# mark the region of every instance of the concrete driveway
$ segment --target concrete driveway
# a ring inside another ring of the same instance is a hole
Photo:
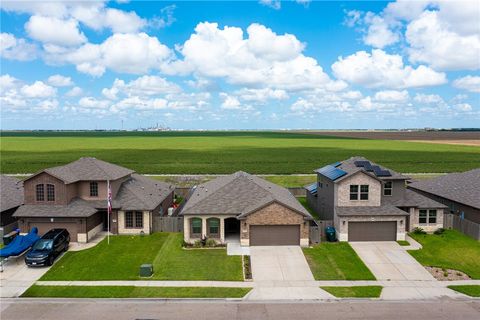
[[[352,247],[378,280],[435,280],[432,275],[403,248],[397,242],[349,242]]]
[[[328,299],[334,299],[334,297],[325,291],[319,288],[314,279],[307,262],[300,247],[296,246],[251,246],[250,253],[253,277],[256,287],[247,295],[246,300],[305,300]]]
[[[30,268],[26,266],[23,257],[21,257],[8,261],[4,266],[4,271],[0,273],[0,294],[1,298],[14,297],[18,297],[39,279],[43,274],[47,272],[49,268],[47,267]]]

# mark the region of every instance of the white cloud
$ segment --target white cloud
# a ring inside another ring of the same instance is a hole
[[[149,20],[148,25],[154,28],[163,28],[172,25],[176,20],[173,14],[174,14],[174,10],[176,9],[176,5],[169,5],[163,8],[160,11],[162,15],[161,17],[153,17],[153,18]]]
[[[131,33],[136,32],[146,25],[146,20],[142,19],[134,12],[126,12],[116,9],[107,9],[104,16],[104,22],[105,26],[110,28],[114,33]]]
[[[305,46],[295,36],[290,34],[278,35],[263,25],[253,24],[247,28],[247,38],[244,39],[242,29],[235,27],[226,27],[219,29],[218,24],[205,22],[197,25],[194,34],[179,48],[179,52],[184,56],[183,60],[172,64],[166,71],[173,74],[187,74],[192,72],[199,78],[225,78],[229,83],[243,85],[250,87],[268,87],[287,90],[300,90],[329,85],[332,81],[319,65],[315,59],[304,56],[302,52]]]
[[[48,78],[48,83],[53,86],[58,87],[72,86],[74,84],[71,78],[72,77],[67,77],[57,74],[55,75],[53,75]]]
[[[228,93],[221,93],[220,96],[223,100],[223,103],[221,104],[221,108],[223,109],[232,110],[242,109],[242,105],[238,99],[238,98],[235,97],[227,94]]]
[[[241,99],[246,101],[261,102],[263,103],[269,100],[284,100],[289,98],[288,93],[284,90],[267,88],[259,89],[250,89],[244,88],[237,91],[236,93]]]
[[[63,46],[74,46],[79,45],[87,41],[86,37],[79,29],[77,20],[71,19],[66,20],[53,17],[39,16],[34,15],[30,17],[25,26],[26,31],[31,38],[46,44],[51,44]]]
[[[88,43],[75,50],[70,51],[54,46],[46,47],[47,55],[47,59],[52,62],[67,62],[75,64],[78,71],[84,73],[94,76],[101,76],[108,69],[118,72],[137,74],[146,73],[151,69],[159,69],[173,57],[173,52],[166,46],[159,42],[156,37],[152,37],[143,32],[138,34],[115,34],[109,37],[101,44],[94,44]]]
[[[368,12],[364,19],[365,23],[368,24],[368,29],[363,39],[365,44],[370,45],[377,48],[383,48],[394,43],[398,42],[400,38],[397,32],[391,30],[390,25],[385,19],[381,17],[370,12]]]
[[[76,86],[69,90],[65,95],[68,97],[75,97],[80,96],[83,92],[83,91],[80,87]]]
[[[106,100],[100,100],[94,97],[83,97],[77,102],[80,107],[92,109],[104,109],[110,106],[110,101]]]
[[[409,99],[409,95],[408,91],[405,90],[401,91],[390,90],[386,90],[384,91],[379,91],[375,93],[374,98],[374,99],[378,101],[389,102],[404,102],[408,100]]]
[[[34,44],[28,43],[25,39],[21,38],[16,38],[13,34],[7,33],[0,33],[0,56],[3,58],[13,60],[26,61],[35,59],[37,55],[37,48]]]
[[[21,88],[21,92],[25,97],[32,98],[45,98],[52,97],[56,95],[56,90],[55,88],[48,85],[47,85],[41,81],[37,81],[31,85],[25,85]]]
[[[464,77],[456,79],[453,83],[453,86],[460,89],[466,90],[472,92],[480,93],[480,76],[471,76],[469,75]]]
[[[281,1],[279,0],[259,0],[259,3],[265,6],[271,7],[272,8],[276,10],[282,9],[281,8]]]
[[[436,94],[416,94],[414,98],[415,101],[419,103],[426,104],[445,104],[445,103],[442,97]]]
[[[475,70],[480,68],[480,34],[461,35],[455,32],[444,22],[440,18],[440,14],[435,11],[425,11],[419,18],[411,22],[407,27],[406,34],[406,38],[410,46],[409,50],[410,60],[414,62],[422,62],[427,63],[436,69],[445,70],[453,70],[464,69]],[[477,19],[476,24],[479,24]]]
[[[6,91],[13,88],[17,87],[19,84],[19,80],[14,77],[13,77],[8,74],[5,74],[0,76],[0,92]]]
[[[125,81],[118,79],[115,80],[111,88],[104,88],[101,93],[106,97],[113,100],[117,99],[117,95],[120,93],[131,96],[134,95],[155,95],[175,93],[179,93],[182,91],[180,87],[173,83],[168,81],[164,78],[157,76],[149,76],[145,75],[138,78],[127,83]]]
[[[337,78],[353,83],[373,88],[381,87],[390,88],[403,88],[433,86],[443,84],[447,82],[445,73],[436,72],[432,69],[422,65],[418,66],[416,69],[410,66],[405,66],[401,55],[390,55],[379,49],[374,49],[371,54],[364,51],[360,51],[345,58],[340,57],[339,60],[332,65],[332,70]]]
[[[457,110],[463,112],[468,112],[473,110],[472,106],[470,104],[466,103],[462,103],[452,106]]]
[[[58,100],[54,99],[52,100],[46,100],[40,101],[37,105],[41,111],[48,112],[48,111],[52,111],[57,109],[59,104]]]

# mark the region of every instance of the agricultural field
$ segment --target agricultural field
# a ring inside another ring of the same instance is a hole
[[[365,139],[285,132],[244,132],[2,132],[0,140],[0,164],[2,173],[31,173],[47,167],[62,165],[83,156],[90,156],[130,168],[140,173],[159,174],[226,174],[241,170],[257,174],[298,174],[311,173],[315,168],[357,155],[364,156],[396,171],[412,173],[430,173],[462,171],[480,167],[480,147],[472,146],[432,144],[402,141]]]

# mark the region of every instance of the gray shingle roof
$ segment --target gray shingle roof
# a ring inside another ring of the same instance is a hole
[[[335,207],[335,211],[338,216],[405,216],[410,214],[394,206],[386,204],[381,206],[359,206],[339,207]]]
[[[220,177],[196,187],[191,194],[188,199],[180,214],[222,214],[229,215],[233,214],[239,217],[243,217],[256,210],[266,205],[275,201],[288,207],[302,214],[308,218],[312,218],[308,212],[287,189],[245,172],[240,171],[231,175]]]
[[[8,210],[19,206],[23,204],[24,200],[24,195],[23,182],[16,178],[4,175],[0,175],[0,211]]]
[[[405,176],[390,169],[375,163],[363,157],[357,156],[350,158],[346,160],[340,161],[340,164],[336,167],[348,173],[347,174],[334,181],[340,181],[361,171],[362,171],[380,180],[386,180],[407,179],[410,177]],[[358,167],[355,165],[355,161],[370,161],[371,164],[379,166],[382,170],[389,170],[392,176],[384,177],[376,177],[374,173],[366,171],[363,167]],[[319,169],[316,169],[315,172],[318,172]]]
[[[16,217],[88,217],[92,215],[98,211],[90,205],[91,204],[84,200],[76,198],[67,205],[24,205],[20,207],[16,211],[13,216]]]
[[[416,192],[406,189],[405,193],[403,198],[395,200],[389,197],[383,197],[383,204],[389,204],[393,205],[397,207],[406,207],[429,208],[448,208],[445,205],[435,201]]]
[[[119,206],[124,210],[152,210],[162,203],[169,194],[174,191],[174,186],[167,183],[152,179],[136,174],[132,174],[131,179],[123,183],[115,199]]]
[[[480,167],[463,173],[454,173],[427,180],[415,182],[408,185],[409,188],[416,189],[447,199],[470,206],[475,208],[480,209]]]
[[[63,166],[48,168],[42,171],[52,175],[60,179],[66,183],[71,183],[79,181],[94,180],[115,180],[121,178],[134,172],[135,171],[91,157],[83,157],[79,159]]]

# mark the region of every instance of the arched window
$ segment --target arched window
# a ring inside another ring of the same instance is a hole
[[[96,182],[90,182],[90,197],[98,197],[98,183]]]
[[[202,219],[200,218],[192,218],[191,221],[191,237],[194,237],[192,238],[198,237],[198,238],[202,236]]]
[[[211,238],[219,238],[220,236],[220,219],[216,218],[211,218],[207,219],[207,236]]]
[[[55,201],[55,186],[52,184],[47,184],[47,201]]]
[[[36,187],[36,201],[44,201],[44,185],[42,184],[37,184]]]

